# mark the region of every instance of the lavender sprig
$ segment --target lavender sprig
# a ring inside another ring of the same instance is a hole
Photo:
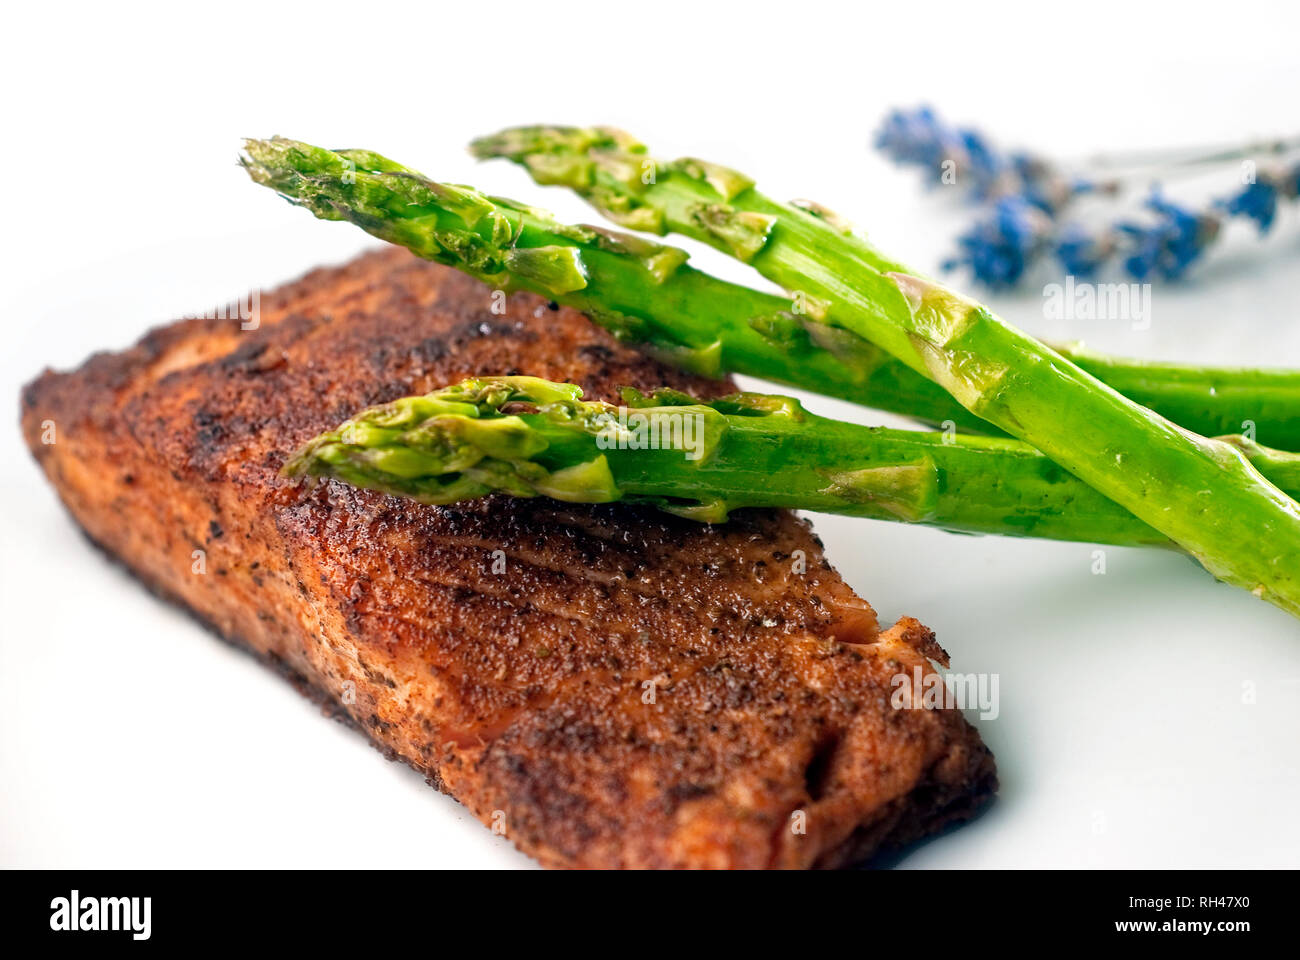
[[[1017,285],[1029,267],[1050,248],[1053,226],[1051,219],[1042,210],[1026,201],[1022,195],[1010,195],[997,200],[989,215],[976,221],[969,230],[958,237],[959,252],[941,265],[946,272],[964,265],[969,266],[976,278],[992,289],[1005,289]]]
[[[930,172],[934,183],[951,183],[968,188],[975,199],[984,202],[996,202],[1008,197],[1015,197],[1050,216],[1055,216],[1078,196],[1100,190],[1113,191],[1115,181],[1092,179],[1068,174],[1046,158],[1022,151],[1003,151],[978,130],[946,125],[929,106],[922,106],[912,110],[896,109],[888,115],[876,134],[874,144],[898,164],[918,166]]]
[[[1207,248],[1219,236],[1224,220],[1215,211],[1196,212],[1167,200],[1156,186],[1145,202],[1145,207],[1155,215],[1153,222],[1143,223],[1124,221],[1116,223],[1113,229],[1128,238],[1128,244],[1116,244],[1116,249],[1123,251],[1123,270],[1139,282],[1157,276],[1167,279],[1177,279],[1204,254]]]
[[[1053,253],[1067,274],[1090,279],[1118,257],[1125,272],[1140,281],[1157,275],[1168,279],[1180,277],[1218,235],[1222,220],[1215,212],[1198,213],[1171,202],[1155,190],[1145,203],[1154,216],[1147,222],[1120,220],[1095,233],[1075,222],[1058,225],[1015,196],[999,201],[989,215],[980,219],[958,238],[959,254],[943,263],[945,271],[967,265],[976,279],[993,290],[1015,287],[1033,265]]]
[[[1231,217],[1253,220],[1260,236],[1266,235],[1274,225],[1280,202],[1294,200],[1300,193],[1300,160],[1287,167],[1261,171],[1236,191],[1213,201],[1206,209],[1197,210],[1174,203],[1164,197],[1156,186],[1143,204],[1151,215],[1146,221],[1120,220],[1091,235],[1078,224],[1066,224],[1055,244],[1055,254],[1066,271],[1081,276],[1092,276],[1110,260],[1118,258],[1125,273],[1141,282],[1151,278],[1178,279],[1214,245]]]
[[[978,281],[995,290],[1016,286],[1035,264],[1052,255],[1069,274],[1090,279],[1112,264],[1136,280],[1180,278],[1217,241],[1228,218],[1241,217],[1254,221],[1261,236],[1273,227],[1280,202],[1300,195],[1300,163],[1258,173],[1236,193],[1214,200],[1206,209],[1196,210],[1169,201],[1155,184],[1143,204],[1147,217],[1120,217],[1091,230],[1080,222],[1062,220],[1067,207],[1085,193],[1119,194],[1126,180],[1116,177],[1094,178],[1072,174],[1045,157],[1021,151],[1001,151],[980,131],[945,124],[929,106],[910,110],[893,110],[876,133],[875,145],[900,164],[920,166],[930,171],[935,182],[957,184],[990,209],[958,238],[958,252],[943,265],[947,271],[966,265]],[[1165,155],[1170,168],[1184,168],[1294,150],[1300,141],[1277,140],[1224,149],[1174,151]]]
[[[1016,286],[1035,263],[1053,254],[1066,273],[1082,278],[1093,278],[1113,262],[1127,275],[1141,282],[1154,278],[1173,280],[1182,276],[1217,242],[1228,220],[1236,216],[1254,221],[1261,236],[1273,227],[1281,200],[1294,200],[1300,193],[1300,161],[1287,168],[1270,172],[1262,171],[1232,194],[1217,199],[1204,209],[1194,209],[1168,200],[1156,185],[1143,203],[1148,215],[1141,220],[1126,216],[1092,230],[1077,221],[1058,223],[1019,196],[1005,197],[958,238],[958,254],[944,263],[945,270],[968,266],[976,280],[995,290]]]
[[[1236,194],[1218,201],[1217,205],[1231,216],[1241,216],[1254,220],[1261,235],[1267,233],[1272,227],[1280,200],[1293,200],[1300,196],[1300,160],[1289,168],[1259,171],[1253,181],[1247,184]]]

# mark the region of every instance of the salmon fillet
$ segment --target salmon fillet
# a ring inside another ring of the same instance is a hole
[[[46,372],[25,388],[20,404],[27,443],[75,520],[94,541],[151,587],[273,665],[540,862],[551,867],[830,867],[852,863],[970,815],[995,789],[994,762],[975,731],[955,709],[894,709],[890,678],[947,659],[928,630],[911,618],[882,630],[873,611],[831,569],[807,523],[782,510],[742,510],[726,525],[707,526],[642,508],[495,497],[448,507],[422,506],[330,481],[313,486],[282,479],[276,471],[298,445],[364,407],[475,375],[521,373],[580,384],[590,397],[617,401],[617,386],[672,387],[714,397],[736,387],[683,374],[636,353],[578,313],[521,293],[500,304],[479,282],[394,248],[365,255],[262,295],[259,328],[241,331],[238,320],[190,319],[154,330],[128,351],[97,354],[73,373]]]

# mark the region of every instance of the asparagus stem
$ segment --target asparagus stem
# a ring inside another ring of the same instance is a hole
[[[279,138],[247,142],[249,175],[325,219],[348,219],[378,237],[409,247],[417,253],[466,270],[496,286],[531,290],[586,312],[610,331],[672,364],[703,374],[741,373],[911,417],[934,426],[950,422],[964,431],[1001,432],[957,403],[939,386],[854,332],[815,321],[814,306],[721,281],[685,265],[685,252],[613,231],[557,224],[543,211],[426,180],[408,168],[368,151],[331,151]],[[1300,373],[1207,368],[1120,360],[1065,347],[1062,352],[1121,392],[1196,432],[1211,435],[1237,433],[1251,420],[1273,446],[1300,450]],[[566,291],[543,283],[508,253],[522,248],[568,248],[576,252],[586,285]],[[494,242],[491,225],[504,222],[502,240],[490,254],[484,249]],[[460,213],[479,218],[474,227],[467,226]]]
[[[447,504],[499,491],[518,496],[545,495],[570,502],[638,502],[701,521],[722,522],[731,510],[748,507],[782,507],[939,526],[954,531],[1132,545],[1171,545],[1168,539],[1025,444],[1009,438],[950,435],[865,427],[814,416],[791,398],[746,392],[706,403],[667,389],[648,396],[624,390],[625,407],[581,400],[581,388],[527,377],[469,379],[425,396],[404,398],[366,411],[306,444],[285,466],[287,476],[323,476],[433,504]],[[1262,469],[1300,483],[1300,457],[1237,441]]]
[[[1300,616],[1300,506],[1260,475],[1238,446],[1192,434],[1116,392],[1058,353],[999,320],[988,309],[936,283],[899,269],[833,220],[765,198],[745,175],[694,159],[658,164],[632,138],[607,131],[533,127],[507,131],[474,144],[480,156],[502,155],[525,163],[538,181],[563,183],[578,190],[616,221],[661,233],[673,231],[694,237],[740,259],[780,286],[820,302],[819,319],[863,336],[946,389],[966,409],[1024,441],[1182,546],[1213,574]]]

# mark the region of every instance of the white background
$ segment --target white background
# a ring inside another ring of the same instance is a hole
[[[529,200],[577,221],[596,216],[561,190],[541,190],[510,165],[476,165],[463,150],[470,137],[518,122],[609,123],[632,129],[661,155],[695,154],[748,170],[776,197],[813,196],[863,225],[882,248],[932,272],[969,214],[951,194],[922,192],[917,172],[892,168],[869,149],[870,134],[889,107],[929,103],[1010,143],[1062,156],[1298,133],[1294,103],[1300,80],[1295,4],[1194,6],[981,4],[818,5],[804,0],[782,4],[335,4],[99,5],[77,9],[25,3],[7,11],[1,66],[4,350],[0,358],[0,504],[0,865],[83,867],[172,866],[528,866],[529,861],[346,728],[324,720],[281,680],[156,600],[84,544],[22,447],[16,425],[18,387],[45,366],[73,367],[92,350],[129,345],[147,327],[348,257],[374,243],[350,226],[318,223],[249,183],[234,163],[241,137],[281,134],[334,146],[369,146],[438,177]],[[1000,762],[1002,797],[985,817],[905,855],[902,866],[1294,866],[1300,863],[1300,623],[1168,553],[1110,549],[1106,575],[1092,575],[1092,546],[953,536],[927,529],[822,517],[815,521],[833,562],[886,619],[912,613],[935,629],[958,669],[999,675],[1002,715],[980,726]],[[989,301],[1010,320],[1040,335],[1081,338],[1106,351],[1198,361],[1300,366],[1300,227],[1293,209],[1262,244],[1243,226],[1186,285],[1156,288],[1149,331],[1118,321],[1046,323],[1039,291]],[[815,411],[876,423],[871,412],[805,397]],[[750,282],[747,272],[704,250],[695,263]]]

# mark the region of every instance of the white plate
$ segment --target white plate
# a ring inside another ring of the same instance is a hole
[[[492,14],[385,4],[390,32],[357,23],[354,8],[314,4],[312,16],[227,3],[214,21],[175,8],[130,18],[88,7],[70,33],[57,15],[31,4],[12,16],[20,45],[0,66],[9,100],[3,147],[5,349],[0,359],[3,440],[0,561],[0,865],[53,867],[216,866],[526,867],[531,863],[402,765],[387,762],[358,735],[326,719],[281,680],[152,597],[83,542],[25,452],[15,426],[17,388],[47,363],[69,368],[93,350],[128,345],[148,326],[349,256],[368,242],[348,226],[317,223],[248,183],[233,163],[240,136],[279,134],[379,149],[444,179],[470,182],[588,221],[596,216],[564,192],[541,190],[508,165],[475,166],[462,149],[470,136],[522,121],[616,122],[670,154],[691,152],[755,172],[775,196],[810,195],[869,227],[874,239],[922,269],[934,270],[969,213],[941,192],[922,194],[916,173],[892,169],[866,148],[870,131],[889,107],[927,100],[1010,141],[1066,154],[1292,132],[1289,95],[1300,86],[1293,11],[1268,14],[1272,27],[1232,40],[1232,24],[1176,22],[1126,6],[1075,11],[916,8],[917,14],[827,13],[803,2],[774,11],[649,7],[494,5]],[[998,675],[1001,715],[978,724],[999,759],[1002,797],[987,815],[903,856],[902,866],[1296,866],[1300,858],[1300,623],[1168,553],[1111,549],[1098,576],[1091,546],[951,536],[929,529],[818,517],[829,558],[886,619],[910,613],[935,628],[959,671]],[[1300,241],[1293,209],[1263,244],[1241,228],[1187,286],[1156,288],[1149,331],[1122,322],[1056,323],[1044,320],[1040,293],[993,301],[1008,319],[1046,337],[1085,337],[1100,350],[1188,360],[1300,366]],[[869,411],[806,397],[814,410],[874,423]],[[705,250],[695,262],[737,280],[750,274]]]

